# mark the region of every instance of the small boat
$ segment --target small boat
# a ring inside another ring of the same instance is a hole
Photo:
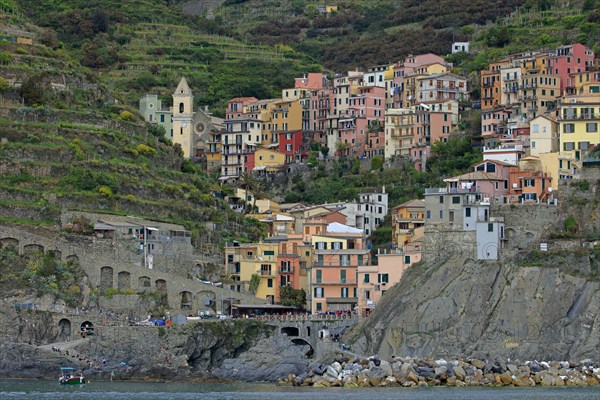
[[[58,379],[61,385],[80,385],[86,383],[85,379],[81,373],[75,375],[75,369],[70,367],[60,367],[61,374]]]

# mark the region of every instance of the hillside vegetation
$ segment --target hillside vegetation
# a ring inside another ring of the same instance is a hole
[[[293,85],[293,78],[306,73],[320,70],[319,64],[285,46],[265,46],[253,45],[226,35],[213,32],[211,24],[204,24],[202,19],[183,15],[177,7],[169,7],[167,3],[145,0],[119,1],[115,0],[87,1],[42,0],[34,2],[19,0],[14,2],[17,12],[11,16],[11,22],[25,26],[29,20],[43,29],[38,29],[41,43],[53,50],[67,53],[78,63],[96,73],[101,84],[108,89],[122,102],[135,108],[140,97],[148,92],[162,94],[166,105],[170,104],[170,95],[184,74],[195,91],[196,106],[210,105],[218,116],[223,114],[227,99],[242,95],[272,98],[280,96],[281,88]]]

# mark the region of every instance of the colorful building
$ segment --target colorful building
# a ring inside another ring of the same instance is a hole
[[[313,259],[311,275],[311,288],[312,312],[339,311],[353,311],[357,305],[357,268],[368,263],[369,251],[365,246],[365,236],[363,230],[337,223],[333,223],[326,226],[326,232],[322,235],[315,235],[311,238],[313,249]]]
[[[425,213],[425,204],[424,200],[413,199],[397,206],[391,209],[392,223],[392,243],[394,247],[401,248],[415,239],[415,230],[424,225]]]

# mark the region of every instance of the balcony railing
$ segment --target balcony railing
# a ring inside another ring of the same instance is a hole
[[[559,117],[560,120],[589,120],[598,118],[598,116],[593,113],[585,113],[583,114],[564,114],[560,116]]]
[[[278,268],[280,269],[278,270],[280,274],[287,274],[294,273],[294,267],[286,267],[282,268]]]
[[[272,270],[261,270],[260,273],[261,276],[274,276],[272,272]]]

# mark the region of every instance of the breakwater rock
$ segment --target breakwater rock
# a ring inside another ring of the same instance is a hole
[[[339,386],[352,387],[365,387],[400,386],[404,387],[429,386],[572,386],[600,385],[600,367],[590,360],[550,362],[499,360],[491,362],[477,359],[459,360],[404,358],[406,359],[382,360],[377,357],[363,358],[339,355],[333,363],[314,364],[304,373],[297,375],[291,374],[279,380],[278,385],[329,387]]]

